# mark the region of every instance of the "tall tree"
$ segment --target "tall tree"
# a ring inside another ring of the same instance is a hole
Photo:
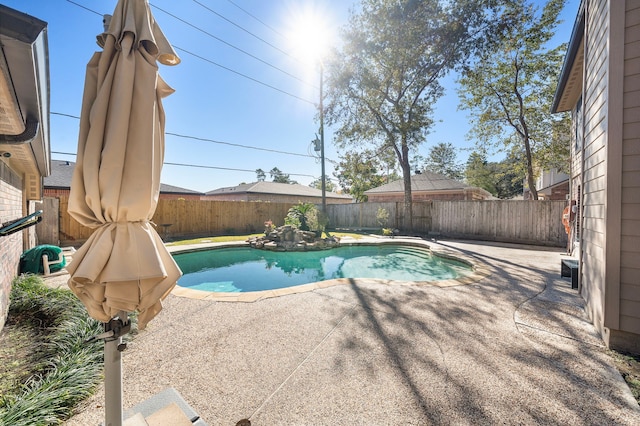
[[[488,162],[485,155],[476,151],[471,154],[467,162],[464,174],[468,184],[485,189],[493,195],[502,199],[508,199],[523,193],[523,184],[526,173],[521,158],[521,153],[513,149],[505,159],[499,162]]]
[[[511,25],[505,26],[502,44],[493,49],[486,50],[471,67],[465,68],[459,81],[460,87],[461,107],[471,111],[473,126],[470,135],[485,149],[490,146],[508,148],[519,144],[523,149],[527,180],[533,198],[538,199],[535,183],[536,168],[546,168],[545,158],[557,160],[558,153],[564,152],[565,160],[568,155],[567,135],[563,135],[562,129],[567,127],[558,123],[567,117],[549,114],[563,58],[564,46],[548,49],[548,44],[559,22],[558,17],[567,0],[549,0],[541,11],[528,0],[510,0],[504,2],[504,13],[511,20]]]
[[[326,178],[325,179],[325,190],[328,192],[334,192],[338,189],[337,188],[336,184],[330,180]],[[308,185],[311,187],[320,190],[322,189],[322,180],[319,178],[313,181]]]
[[[256,174],[257,181],[261,182],[265,181],[266,177],[266,173],[260,168],[259,168],[255,170]]]
[[[461,166],[456,163],[457,155],[454,146],[450,143],[442,142],[429,148],[429,154],[424,164],[424,170],[425,170],[444,175],[452,179],[462,179],[463,175]]]
[[[497,192],[495,182],[494,170],[490,166],[486,158],[486,156],[478,152],[474,152],[468,157],[465,173],[465,179],[469,185],[485,189],[492,194],[496,196]]]
[[[432,107],[443,92],[439,79],[469,56],[481,42],[493,39],[486,34],[497,20],[488,17],[491,0],[363,0],[360,12],[352,14],[343,35],[343,46],[325,66],[328,72],[326,113],[327,123],[337,125],[336,137],[338,146],[344,148],[346,144],[361,145],[372,145],[374,150],[382,152],[391,149],[396,155],[403,175],[404,187],[405,220],[404,229],[412,230],[411,189],[411,170],[410,155],[413,149],[423,142],[432,124]]]
[[[289,174],[286,174],[281,171],[276,167],[275,167],[271,169],[269,173],[271,178],[273,182],[280,183],[294,184],[298,182],[291,179]]]
[[[345,193],[352,195],[356,202],[363,202],[367,200],[367,196],[363,193],[368,190],[382,185],[388,182],[387,177],[384,173],[382,168],[384,165],[376,155],[370,151],[366,151],[361,153],[355,152],[347,152],[336,166],[336,170],[334,175],[338,180]]]
[[[526,177],[526,173],[522,159],[523,155],[522,152],[512,150],[505,159],[498,163],[490,163],[490,167],[494,168],[496,195],[498,198],[507,199],[523,194],[523,183]]]

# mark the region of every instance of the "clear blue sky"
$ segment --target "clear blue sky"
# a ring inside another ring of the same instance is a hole
[[[256,180],[255,169],[261,168],[267,172],[275,166],[306,186],[321,174],[319,160],[306,156],[313,153],[311,142],[319,128],[314,119],[317,109],[319,76],[317,67],[305,66],[293,59],[294,47],[284,38],[301,9],[310,8],[325,14],[334,32],[347,22],[348,11],[359,2],[349,0],[150,0],[151,11],[183,62],[175,67],[160,66],[161,76],[177,91],[164,100],[167,132],[192,137],[186,138],[167,134],[165,162],[201,166],[197,167],[165,165],[162,174],[163,183],[203,192],[218,188]],[[93,52],[100,50],[94,39],[102,30],[102,15],[112,13],[117,0],[3,0],[3,4],[48,22],[51,104],[51,112],[79,116],[84,82],[85,67]],[[425,157],[429,147],[440,142],[450,142],[459,149],[473,146],[465,137],[468,130],[466,112],[457,110],[458,100],[455,90],[455,75],[445,78],[446,95],[436,104],[434,119],[438,121],[420,152]],[[76,161],[74,156],[61,153],[76,153],[79,120],[53,113],[50,118],[52,159]],[[562,16],[564,22],[558,30],[554,43],[568,42],[580,0],[569,0]],[[332,142],[332,130],[325,128],[326,158],[338,161],[339,155]],[[264,151],[193,139],[197,138],[298,154],[294,155]],[[465,162],[469,151],[460,151],[458,161]],[[327,175],[332,178],[333,166],[327,161]]]

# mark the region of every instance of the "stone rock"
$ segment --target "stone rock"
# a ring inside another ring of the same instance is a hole
[[[278,251],[292,251],[323,250],[339,246],[339,238],[335,237],[324,238],[324,239],[316,237],[316,233],[309,231],[301,231],[290,225],[286,225],[275,229],[264,236],[260,237],[252,237],[247,240],[251,247],[259,249]]]

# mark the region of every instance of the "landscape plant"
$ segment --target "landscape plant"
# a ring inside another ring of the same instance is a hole
[[[389,217],[389,213],[385,208],[379,207],[377,211],[376,218],[377,223],[383,228],[387,225]]]
[[[276,228],[272,220],[268,220],[264,222],[265,230],[264,229],[264,234],[267,235],[273,231]]]
[[[310,203],[299,202],[299,203],[291,207],[288,211],[287,215],[284,219],[285,225],[290,225],[304,231],[309,231],[308,219],[307,214],[316,208],[314,204]]]
[[[376,216],[377,223],[382,227],[382,235],[386,236],[393,235],[393,231],[391,228],[387,228],[386,226],[388,222],[389,218],[389,212],[385,209],[379,206]]]
[[[10,297],[9,317],[3,333],[16,333],[30,336],[32,348],[23,347],[20,353],[11,353],[4,344],[0,363],[8,370],[0,374],[2,394],[0,398],[0,424],[16,426],[60,424],[72,414],[75,407],[94,392],[102,377],[103,346],[101,341],[86,343],[87,339],[104,331],[100,323],[90,318],[81,302],[68,290],[52,289],[45,286],[41,278],[33,275],[22,275],[14,280]]]
[[[325,230],[329,220],[327,215],[315,206],[314,208],[307,212],[306,216],[308,225],[310,230],[315,232],[319,238]]]

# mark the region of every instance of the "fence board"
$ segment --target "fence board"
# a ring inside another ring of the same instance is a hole
[[[44,197],[42,203],[36,203],[35,210],[43,210],[42,221],[35,226],[38,244],[42,244],[59,245],[59,225],[58,210],[59,200],[56,198],[48,197]]]
[[[484,240],[560,246],[566,245],[567,237],[561,222],[562,209],[567,205],[564,201],[523,201],[501,200],[485,200],[481,201],[443,201],[413,202],[414,231],[426,234],[430,233],[459,238],[480,239]],[[378,208],[385,208],[390,214],[390,222],[387,227],[398,227],[402,222],[404,203],[359,203],[327,206],[331,227],[346,228],[380,228],[375,219]]]

